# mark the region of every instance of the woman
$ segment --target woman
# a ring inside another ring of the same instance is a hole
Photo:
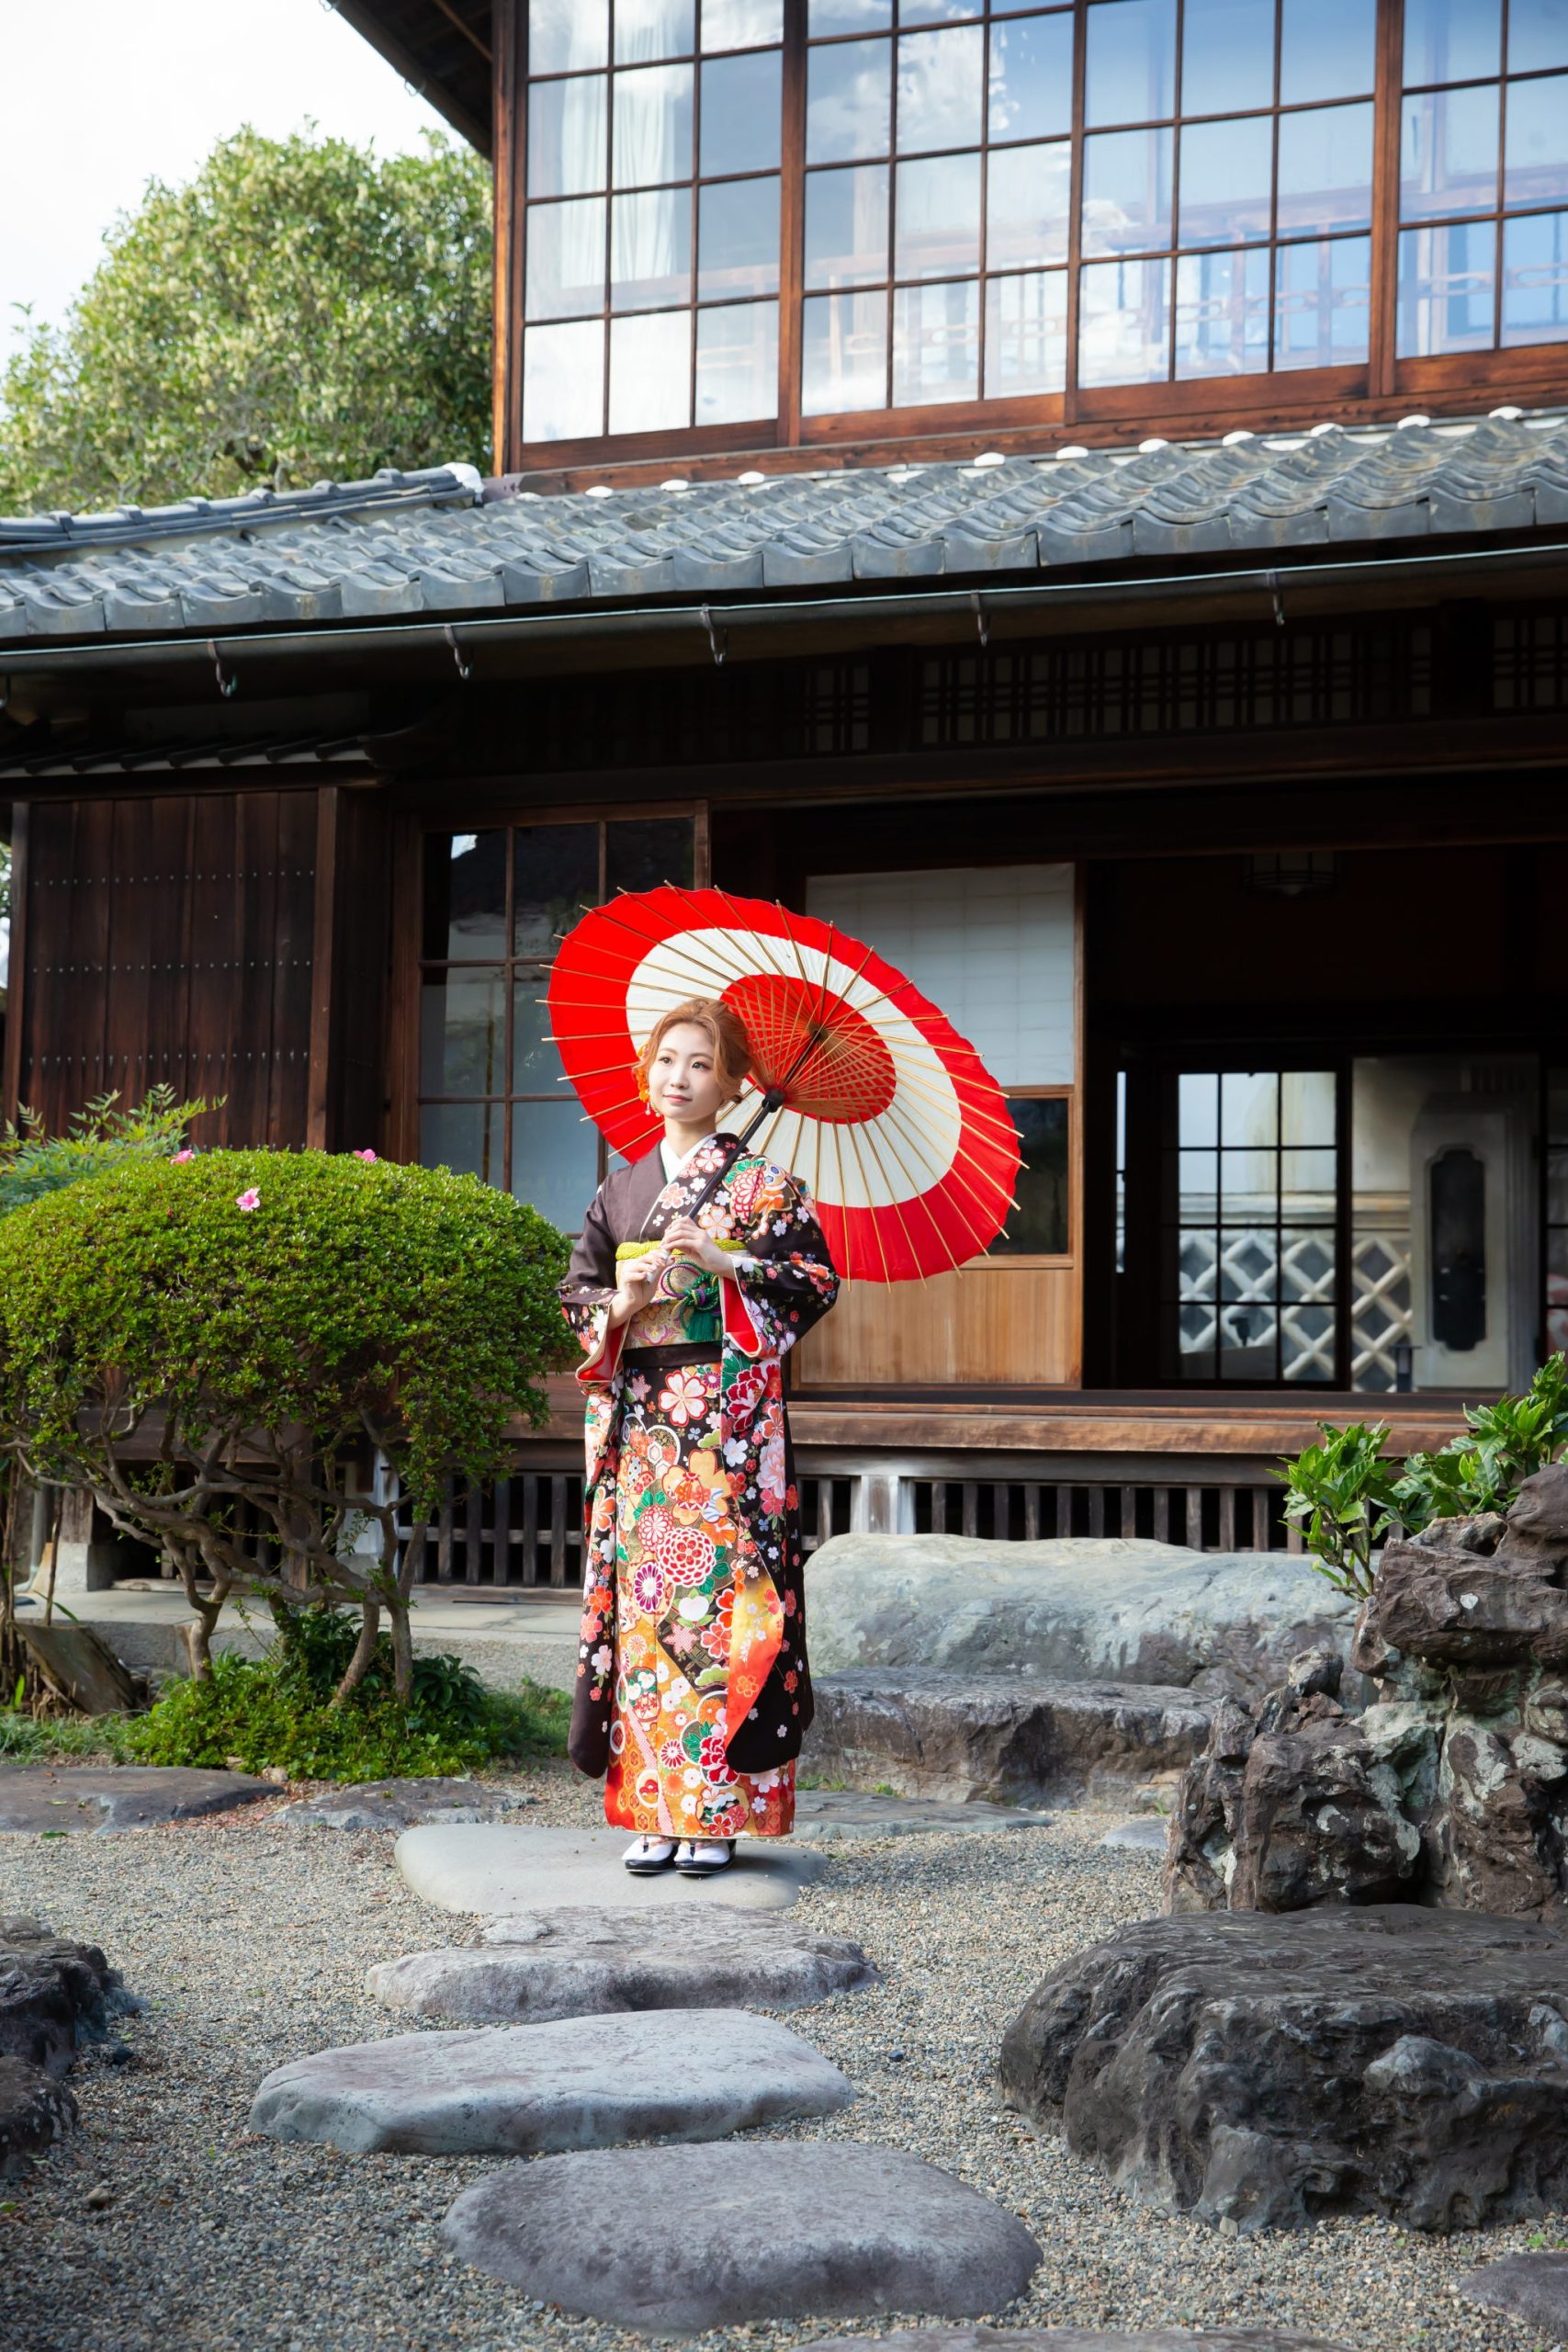
[[[606,1820],[638,1833],[624,1858],[628,1870],[709,1875],[729,1865],[738,1836],[785,1837],[793,1826],[795,1759],[813,1713],[806,1655],[798,1504],[783,1398],[781,1358],[833,1303],[838,1282],[809,1196],[792,1175],[715,1132],[720,1108],[737,1098],[750,1065],[750,1046],[739,1017],[722,1001],[693,998],[660,1019],[638,1059],[638,1090],[665,1125],[663,1143],[600,1187],[561,1290],[564,1308],[585,1350],[587,1482],[584,1614],[569,1753],[583,1772],[606,1779]]]

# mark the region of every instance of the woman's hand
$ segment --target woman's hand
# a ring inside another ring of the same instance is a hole
[[[670,1261],[669,1249],[661,1242],[639,1259],[623,1263],[617,1270],[617,1286],[610,1303],[609,1328],[614,1329],[623,1325],[648,1304],[649,1292]]]
[[[733,1278],[735,1270],[732,1253],[726,1251],[690,1216],[679,1216],[670,1223],[661,1238],[666,1250],[679,1250],[683,1257],[694,1261],[711,1272],[725,1278]]]

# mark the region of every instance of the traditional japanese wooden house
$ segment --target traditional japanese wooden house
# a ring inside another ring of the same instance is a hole
[[[713,880],[829,915],[908,968],[981,1049],[1012,1100],[1030,1160],[1014,1223],[983,1262],[922,1288],[859,1291],[802,1350],[792,1374],[814,1524],[1156,1533],[1212,1545],[1282,1541],[1267,1465],[1320,1417],[1375,1412],[1423,1444],[1568,1335],[1568,0],[341,0],[342,12],[494,157],[497,221],[494,462],[228,503],[0,524],[0,787],[11,802],[16,885],[5,1091],[57,1122],[105,1087],[221,1094],[209,1138],[378,1149],[475,1170],[573,1225],[603,1156],[558,1084],[537,1001],[554,935],[575,909],[663,877]],[[476,1585],[570,1577],[576,1420],[570,1401],[500,1498],[460,1498],[442,1573]]]

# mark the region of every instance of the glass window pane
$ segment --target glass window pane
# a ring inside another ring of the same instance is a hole
[[[610,333],[610,382],[609,429],[612,434],[670,430],[686,426],[691,422],[691,312],[676,311],[613,321]]]
[[[1496,208],[1500,108],[1498,85],[1492,84],[1458,90],[1405,96],[1403,104],[1401,142],[1401,218],[1407,220]]]
[[[1507,220],[1503,229],[1504,268],[1502,343],[1508,346],[1568,340],[1568,212],[1560,211]]]
[[[1071,148],[1067,140],[992,153],[988,158],[987,200],[987,247],[988,265],[994,267],[1039,263],[1066,258],[1070,222]]]
[[[1164,380],[1168,373],[1168,318],[1170,270],[1168,261],[1097,262],[1081,269],[1078,369],[1079,382],[1091,387]]]
[[[705,176],[775,169],[779,164],[782,130],[782,58],[777,51],[717,60],[703,64],[701,85],[700,170]]]
[[[976,153],[900,164],[897,168],[895,275],[899,277],[930,277],[978,269],[980,232],[980,155]]]
[[[694,47],[694,0],[615,0],[615,60],[617,64],[636,64],[649,61],[690,55]]]
[[[897,407],[976,397],[978,384],[978,287],[974,280],[962,283],[899,288],[895,294],[893,401]]]
[[[1280,247],[1276,255],[1274,365],[1276,369],[1365,363],[1369,348],[1371,241],[1363,237]]]
[[[1010,1099],[1006,1107],[1019,1131],[1024,1164],[1015,1188],[1018,1205],[1010,1215],[1002,1234],[992,1245],[992,1254],[1065,1254],[1069,1246],[1068,1188],[1068,1103],[1065,1098],[1035,1099]]]
[[[1186,255],[1178,261],[1175,328],[1176,375],[1180,379],[1268,370],[1269,359],[1269,255],[1262,246],[1248,249]]]
[[[525,317],[530,320],[576,316],[604,310],[605,208],[603,197],[530,207],[526,216]]]
[[[778,408],[778,303],[773,300],[732,305],[698,312],[694,419],[698,426],[773,417]]]
[[[977,144],[982,136],[985,31],[978,26],[964,26],[916,34],[899,40],[897,64],[897,145],[900,154]]]
[[[556,1102],[527,1102],[513,1106],[512,1191],[514,1197],[527,1203],[565,1233],[580,1232],[599,1182],[597,1131],[584,1118],[574,1100]]]
[[[764,46],[780,42],[783,37],[784,0],[701,0],[701,48],[706,51]]]
[[[1337,1134],[1337,1089],[1336,1074],[1328,1070],[1292,1070],[1282,1073],[1280,1083],[1280,1142],[1290,1147],[1333,1148]],[[1332,1182],[1332,1169],[1323,1181]]]
[[[502,1156],[505,1108],[501,1103],[429,1104],[421,1109],[420,1162],[426,1167],[446,1167],[456,1173],[472,1173],[498,1188],[504,1179]]]
[[[1504,195],[1506,206],[1537,205],[1568,197],[1568,74],[1508,85],[1506,106],[1506,161]]]
[[[893,0],[808,0],[808,37],[813,40],[856,32],[872,32],[891,27],[894,16]]]
[[[805,286],[810,289],[829,289],[881,280],[888,275],[889,168],[884,163],[808,174],[805,181]]]
[[[985,395],[991,399],[1060,392],[1066,383],[1067,274],[1064,269],[992,277],[987,283]]]
[[[1369,104],[1281,115],[1279,126],[1277,221],[1279,234],[1370,225],[1374,108]]]
[[[1272,1070],[1260,1072],[1224,1072],[1220,1079],[1220,1142],[1229,1148],[1275,1144],[1279,1138],[1279,1074]]]
[[[1281,0],[1280,93],[1282,106],[1368,94],[1373,89],[1376,8],[1368,0]]]
[[[1494,338],[1495,225],[1490,221],[1405,231],[1400,235],[1397,299],[1397,350],[1401,356],[1427,356],[1458,350],[1491,348]]]
[[[596,435],[603,428],[604,330],[598,319],[575,324],[528,327],[524,337],[523,435],[526,443]]]
[[[1507,71],[1518,73],[1568,65],[1568,0],[1509,0]]]
[[[422,1032],[421,1093],[427,1095],[491,1095],[505,1093],[505,991],[502,967],[478,967],[426,973],[421,987]]]
[[[478,833],[433,834],[426,837],[422,952],[426,958],[468,960],[505,955],[505,903],[506,833],[499,829]]]
[[[808,53],[806,159],[808,164],[839,162],[885,155],[889,151],[891,132],[892,44],[890,40],[865,40],[811,50]]]
[[[810,296],[803,302],[803,413],[819,414],[883,407],[886,405],[887,310],[886,297],[880,292]]]
[[[1178,1080],[1178,1133],[1181,1147],[1213,1146],[1218,1139],[1219,1079],[1215,1074],[1181,1072]]]
[[[988,138],[991,142],[1070,134],[1072,124],[1073,71],[1073,17],[1065,13],[994,23],[989,35]]]
[[[898,20],[901,27],[951,22],[979,17],[985,14],[984,0],[899,0]]]
[[[528,70],[531,75],[603,67],[608,61],[608,0],[528,0]]]
[[[615,74],[614,95],[614,187],[629,188],[691,177],[693,166],[693,69],[688,65],[662,65]]]
[[[1268,240],[1270,227],[1274,122],[1269,115],[1237,120],[1185,126],[1180,134],[1179,205],[1179,243],[1184,247],[1235,243],[1253,239]]]
[[[1407,87],[1479,78],[1497,74],[1501,61],[1502,0],[1404,0],[1404,82]]]
[[[1274,94],[1275,0],[1186,0],[1183,17],[1181,105],[1185,114],[1214,114],[1271,105]]]
[[[599,902],[598,828],[594,823],[577,825],[544,825],[518,827],[515,835],[513,896],[513,955],[553,958],[561,935],[570,929],[583,910]]]
[[[688,817],[611,820],[606,828],[606,884],[610,897],[620,891],[642,891],[668,884],[690,888],[694,877],[694,825]]]
[[[1186,1226],[1210,1221],[1217,1215],[1220,1182],[1218,1152],[1213,1150],[1181,1149],[1177,1152],[1178,1208],[1180,1220]],[[1213,1079],[1202,1079],[1198,1083],[1213,1088]]]
[[[701,192],[699,199],[698,296],[703,300],[776,292],[779,274],[779,179],[774,176],[734,181]]]
[[[664,308],[691,301],[691,190],[680,187],[616,197],[613,202],[610,297],[612,310]]]
[[[1176,0],[1091,0],[1088,10],[1085,120],[1089,125],[1153,121],[1169,118],[1175,111]]]
[[[547,1040],[551,1023],[547,1006],[548,967],[542,963],[536,972],[517,977],[513,989],[512,1069],[511,1090],[514,1093],[558,1095],[558,1082],[563,1075],[558,1049]]]
[[[543,83],[529,88],[527,189],[530,197],[592,193],[605,187],[605,76],[591,75],[561,82]]]
[[[1084,142],[1082,248],[1087,254],[1145,251],[1168,246],[1171,241],[1172,161],[1173,135],[1169,130],[1124,131],[1090,136]]]

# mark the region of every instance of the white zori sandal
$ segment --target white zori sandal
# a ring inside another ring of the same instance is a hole
[[[731,1865],[734,1858],[734,1840],[682,1840],[675,1852],[674,1866],[681,1874],[692,1876],[713,1876]]]
[[[638,1838],[625,1852],[622,1859],[626,1871],[635,1874],[652,1874],[669,1868],[676,1857],[675,1840],[645,1835]]]

